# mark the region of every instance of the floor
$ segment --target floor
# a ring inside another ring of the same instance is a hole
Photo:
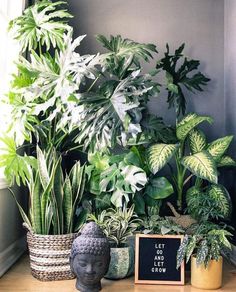
[[[29,292],[66,292],[79,291],[75,289],[75,280],[62,281],[46,282],[41,282],[33,278],[30,273],[29,262],[28,256],[24,255],[0,280],[0,292],[15,292],[20,291]],[[125,280],[113,281],[103,280],[102,283],[103,288],[102,291],[107,292],[117,292],[115,291],[123,292],[127,292],[131,291],[140,292],[152,291],[159,292],[198,292],[202,290],[191,287],[188,280],[185,286],[172,286],[150,285],[134,285],[133,278],[123,279]],[[236,269],[233,269],[231,266],[227,265],[224,268],[224,276],[223,287],[216,291],[220,292],[222,291],[232,292],[236,292]],[[206,291],[213,291],[211,290],[203,290]]]

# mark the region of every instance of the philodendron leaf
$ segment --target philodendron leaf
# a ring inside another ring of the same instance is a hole
[[[205,121],[209,122],[207,123],[212,123],[213,121],[213,119],[209,116],[200,116],[195,113],[191,113],[187,115],[177,124],[176,132],[177,138],[180,140],[184,140],[191,130],[193,130],[196,126]]]
[[[217,175],[217,171],[215,163],[211,155],[206,151],[202,151],[193,155],[184,157],[182,160],[182,164],[191,172],[198,177],[204,179],[208,180],[210,182],[218,184],[217,183],[217,179],[218,181]]]
[[[155,174],[163,167],[167,164],[167,162],[171,159],[178,147],[178,145],[174,144],[155,144],[148,148],[147,153],[147,159],[149,167],[152,173]]]
[[[225,219],[229,219],[231,215],[232,209],[232,204],[230,196],[228,192],[224,186],[220,185],[210,185],[206,191],[208,196],[212,199],[213,199],[214,204],[214,208],[217,209],[218,216],[223,218]]]
[[[191,152],[194,154],[203,151],[206,147],[207,145],[206,138],[203,132],[199,130],[195,129],[189,133],[189,141]]]
[[[166,198],[171,195],[174,191],[173,187],[169,181],[164,177],[158,177],[150,180],[149,184],[147,186],[145,191],[151,198],[156,199],[162,199]]]
[[[216,140],[209,144],[209,145],[207,149],[208,151],[214,159],[214,160],[219,161],[220,159],[224,154],[228,148],[231,142],[232,142],[233,137],[232,135],[230,136],[226,136],[222,138],[220,138]]]
[[[222,156],[218,163],[217,162],[217,167],[229,167],[231,166],[236,167],[236,161],[232,158],[229,156]]]

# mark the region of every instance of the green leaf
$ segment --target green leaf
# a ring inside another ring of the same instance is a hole
[[[225,219],[230,219],[231,214],[232,210],[232,204],[230,196],[228,192],[224,186],[220,185],[212,185],[208,187],[207,191],[206,191],[208,196],[211,198],[214,203],[213,207],[214,207],[219,216]]]
[[[206,137],[202,131],[195,129],[189,133],[189,141],[191,152],[194,154],[202,151],[205,150],[206,146],[207,146]]]
[[[135,205],[135,212],[139,215],[143,215],[147,214],[145,212],[145,202],[141,194],[140,193],[136,193],[138,194],[135,194],[133,201]]]
[[[81,228],[86,221],[88,216],[88,211],[84,209],[81,211],[80,212],[75,221],[75,227],[73,232],[79,232]]]
[[[203,91],[202,87],[205,86],[210,79],[206,77],[200,72],[193,73],[198,69],[200,62],[197,60],[192,60],[184,56],[183,52],[185,44],[182,44],[179,48],[175,50],[174,54],[170,54],[169,46],[167,43],[166,47],[167,49],[163,58],[157,62],[156,69],[161,69],[166,72],[166,76],[168,95],[168,99],[169,107],[175,107],[178,117],[181,113],[185,115],[186,105],[186,98],[184,93],[186,89],[193,93],[196,91]]]
[[[214,160],[219,161],[224,154],[228,148],[233,139],[233,136],[225,136],[225,137],[218,139],[209,144],[209,145],[207,148],[207,150],[211,155],[214,159]]]
[[[102,155],[101,153],[97,152],[93,153],[89,153],[88,156],[88,160],[90,163],[91,164],[95,166],[98,170],[102,171],[108,168],[109,166],[109,157],[106,155]]]
[[[64,188],[63,205],[63,209],[65,232],[68,233],[69,233],[71,222],[71,217],[73,204],[72,197],[72,189],[71,182],[68,175],[66,175],[64,184]]]
[[[213,121],[213,119],[209,116],[200,116],[195,113],[191,113],[187,115],[177,124],[176,132],[177,138],[180,140],[184,140],[191,130],[192,130],[201,123],[205,121],[206,121],[211,124]]]
[[[145,189],[145,193],[147,193],[151,198],[156,199],[162,199],[166,198],[171,195],[174,191],[173,187],[169,181],[164,177],[158,177],[156,178],[152,178],[149,182]]]
[[[232,158],[229,156],[222,156],[218,163],[217,162],[217,167],[236,167],[236,161]]]
[[[27,185],[25,184],[30,181],[32,170],[36,168],[36,160],[34,157],[26,155],[22,156],[17,153],[17,148],[14,139],[10,137],[6,136],[0,138],[0,139],[4,144],[4,146],[0,149],[2,154],[0,154],[0,167],[3,167],[5,176],[10,185],[13,185],[15,181],[17,185],[20,186],[22,180],[23,185]]]
[[[17,39],[20,43],[22,51],[30,50],[38,48],[39,44],[42,46],[45,45],[47,50],[49,50],[51,46],[55,48],[57,46],[61,49],[63,46],[63,34],[71,28],[66,24],[68,18],[73,17],[65,10],[61,9],[60,10],[58,6],[67,2],[61,1],[53,2],[46,0],[42,1],[38,1],[33,5],[26,9],[25,9],[23,14],[10,22],[9,28],[13,31],[15,39]]]
[[[178,145],[174,144],[155,144],[148,148],[147,153],[147,161],[150,169],[153,174],[156,174],[159,170],[165,166],[172,157],[176,151],[178,147]]]
[[[202,151],[193,155],[184,157],[182,160],[182,164],[191,172],[198,177],[204,179],[208,180],[208,181],[213,183],[217,183],[218,178],[217,177],[217,171],[215,163],[213,159],[210,154],[206,151]]]

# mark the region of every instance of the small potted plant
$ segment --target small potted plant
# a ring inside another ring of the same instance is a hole
[[[127,238],[135,233],[142,221],[134,212],[134,204],[129,208],[123,206],[122,208],[112,209],[108,209],[101,212],[97,217],[91,214],[88,219],[95,221],[103,230],[106,235],[110,241],[111,249],[111,259],[108,271],[105,277],[109,279],[121,279],[129,276],[133,274],[134,270],[134,247],[127,244]]]
[[[193,235],[185,235],[184,239],[181,244],[178,251],[177,256],[177,267],[178,269],[185,258],[187,263],[191,259],[191,282],[192,286],[202,289],[217,289],[221,287],[222,283],[222,267],[223,259],[221,254],[224,249],[231,249],[231,245],[227,238],[228,237],[233,235],[223,227],[219,225],[210,222],[206,222],[195,226]]]

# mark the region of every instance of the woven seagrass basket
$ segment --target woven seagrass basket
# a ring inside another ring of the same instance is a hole
[[[27,239],[29,251],[30,260],[30,264],[32,275],[39,280],[44,281],[64,280],[76,278],[75,277],[70,268],[69,258],[73,241],[78,235],[77,233],[68,234],[60,235],[41,235],[35,234],[28,230],[27,235]]]

